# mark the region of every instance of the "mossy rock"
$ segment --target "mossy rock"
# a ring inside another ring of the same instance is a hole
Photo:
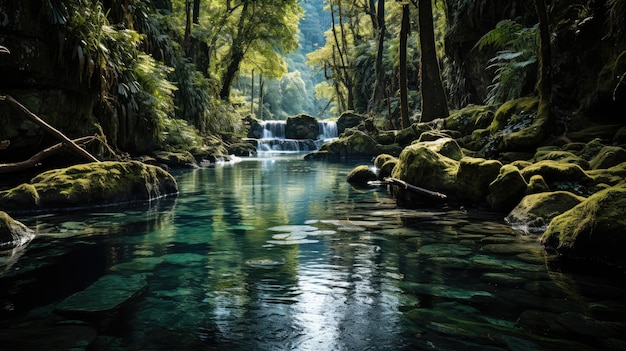
[[[560,253],[567,256],[600,259],[616,260],[622,263],[624,262],[624,253],[626,249],[626,187],[618,186],[597,192],[570,210],[554,218],[550,223],[546,231],[540,239],[541,243],[547,247],[555,249]]]
[[[604,169],[612,167],[620,164],[626,161],[626,150],[620,147],[616,146],[604,146],[593,159],[589,162],[592,169]]]
[[[626,182],[626,162],[617,165],[606,169],[591,170],[587,172],[593,179],[596,184],[607,184],[613,186],[615,186]]]
[[[435,152],[452,159],[458,161],[463,158],[463,154],[462,150],[458,144],[454,139],[444,137],[432,141],[416,142],[414,144],[427,148]]]
[[[510,100],[505,102],[496,110],[492,122],[488,128],[492,134],[502,130],[513,122],[514,123],[517,116],[531,112],[535,114],[540,100],[536,97],[525,97],[520,99]]]
[[[597,156],[600,152],[606,145],[599,139],[595,139],[585,144],[583,148],[578,152],[578,156],[588,161],[590,161]]]
[[[518,168],[512,165],[503,165],[500,169],[498,176],[493,182],[489,184],[489,195],[487,196],[487,200],[493,210],[507,212],[517,205],[521,199],[525,196],[528,185],[522,176]]]
[[[586,199],[566,191],[556,191],[554,192],[546,192],[528,195],[524,197],[512,211],[505,217],[505,221],[511,225],[518,226],[542,227],[546,225],[555,217],[571,209]]]
[[[380,167],[378,176],[380,180],[382,180],[387,177],[391,176],[393,170],[397,164],[398,163],[398,159],[394,158],[387,161]]]
[[[526,152],[525,152],[506,151],[508,152],[501,152],[499,155],[498,159],[500,160],[504,163],[511,163],[524,162],[533,163],[527,160],[534,158],[534,154]]]
[[[443,128],[460,132],[463,135],[468,135],[478,129],[485,129],[490,125],[494,117],[494,108],[489,105],[469,105],[466,107],[459,110],[452,111],[449,116],[443,120]]]
[[[370,136],[358,130],[349,130],[340,137],[328,143],[322,145],[319,151],[327,151],[327,157],[339,158],[346,157],[373,157],[379,154],[384,153],[381,145],[377,144],[375,140]]]
[[[339,117],[337,121],[337,126],[338,134],[341,135],[346,129],[355,127],[362,123],[367,117],[359,114],[357,114],[352,111],[347,111],[342,113]]]
[[[0,208],[7,210],[35,210],[69,208],[80,208],[150,200],[169,195],[178,193],[178,186],[173,176],[159,167],[144,164],[136,161],[122,162],[109,161],[76,165],[67,168],[47,171],[33,178],[29,184],[24,184],[12,189],[0,192]]]
[[[5,211],[0,211],[0,251],[12,249],[13,248],[24,244],[33,239],[35,235],[34,231],[29,228],[20,222],[13,219]]]
[[[458,131],[448,130],[432,130],[421,133],[418,139],[419,142],[428,141],[433,141],[437,140],[441,138],[449,138],[456,139],[461,137],[461,135]]]
[[[419,139],[422,133],[429,132],[433,130],[432,123],[415,123],[410,126],[406,128],[399,130],[396,134],[395,142],[401,146],[406,146]]]
[[[584,184],[592,182],[592,178],[588,175],[585,172],[581,167],[575,164],[549,160],[545,160],[533,164],[523,169],[521,173],[525,180],[529,181],[531,177],[538,174],[542,176],[548,184],[566,182],[574,182]]]
[[[198,166],[197,162],[194,156],[188,151],[164,151],[155,151],[154,156],[157,162],[174,168],[192,168]]]
[[[489,192],[489,184],[495,180],[503,164],[496,160],[488,160],[480,158],[463,157],[460,161],[457,173],[457,196],[461,199],[466,199],[474,201],[484,201]]]
[[[390,145],[394,143],[395,143],[396,133],[395,131],[385,131],[377,134],[374,138],[376,142],[382,145]]]
[[[521,160],[517,160],[510,163],[510,165],[512,165],[521,170],[527,167],[532,165],[533,163],[529,161]]]
[[[368,182],[377,180],[378,178],[377,174],[369,167],[365,165],[361,165],[356,167],[348,174],[347,178],[347,182],[351,184],[363,186],[367,185]]]
[[[308,139],[314,140],[318,139],[320,133],[319,128],[318,120],[312,116],[305,114],[300,114],[295,116],[291,116],[287,118],[285,128],[285,137],[288,139],[295,139],[299,140]]]
[[[549,187],[542,176],[540,175],[533,175],[529,180],[526,193],[529,194],[534,194],[538,193],[550,191]]]
[[[394,160],[397,158],[393,156],[388,154],[379,154],[374,160],[374,167],[378,168],[378,169],[382,168],[383,164],[388,161],[390,160]]]
[[[538,150],[535,155],[533,159],[536,162],[545,160],[549,160],[558,161],[566,163],[570,163],[578,165],[583,169],[590,169],[590,163],[586,160],[569,151],[565,151],[560,149],[556,150],[550,149],[552,150]]]
[[[251,141],[247,142],[247,141],[240,142],[234,143],[228,146],[227,150],[228,150],[229,155],[242,156],[247,156],[256,155],[257,151],[257,144]]]
[[[399,156],[398,162],[395,166],[392,172],[392,177],[406,181],[410,184],[432,190],[447,192],[455,191],[456,183],[456,174],[460,163],[435,151],[425,143],[417,143],[406,147]]]
[[[626,143],[626,126],[619,128],[614,135],[612,139],[613,144],[621,145],[625,145]]]

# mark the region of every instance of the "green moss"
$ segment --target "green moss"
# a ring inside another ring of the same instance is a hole
[[[388,154],[381,154],[377,156],[374,161],[374,166],[379,169],[382,168],[383,164],[388,161],[397,159],[393,156]]]
[[[588,171],[588,173],[592,178],[597,185],[602,183],[607,184],[614,186],[626,182],[626,162],[625,162],[607,169],[601,169]]]
[[[438,153],[425,146],[423,142],[407,146],[400,155],[398,162],[392,172],[392,176],[403,180],[413,185],[419,186],[435,190],[447,191],[455,189],[456,172],[459,166],[459,162]]]
[[[569,210],[586,199],[569,192],[561,191],[555,192],[546,192],[528,195],[523,198],[520,202],[509,214],[505,219],[509,224],[524,225],[528,225],[540,219],[542,225],[548,223],[557,216]]]
[[[589,163],[592,169],[603,169],[612,167],[620,164],[626,161],[626,150],[620,147],[616,146],[604,146],[598,153]]]
[[[578,156],[572,152],[560,150],[538,150],[534,157],[534,161],[536,162],[544,160],[549,160],[558,161],[566,163],[570,163],[578,165],[584,169],[589,169],[590,166],[588,161]]]
[[[517,167],[510,165],[505,165],[500,168],[498,176],[493,182],[489,184],[489,195],[487,196],[487,200],[493,210],[508,212],[524,197],[528,186]]]
[[[367,165],[361,165],[356,167],[348,174],[347,178],[347,182],[352,184],[359,185],[366,185],[368,181],[372,181],[377,180],[377,175]]]
[[[449,117],[445,118],[443,126],[446,129],[455,130],[460,132],[464,135],[469,134],[478,129],[483,129],[490,125],[494,117],[494,110],[492,106],[486,105],[470,105],[462,109],[454,111],[453,110]]]
[[[540,175],[534,175],[530,178],[526,193],[529,194],[534,194],[549,191],[549,187],[542,176]]]
[[[590,183],[592,180],[581,167],[575,164],[549,160],[545,160],[536,163],[525,168],[521,171],[523,176],[528,182],[533,175],[541,175],[548,184],[559,182],[567,182]]]
[[[118,203],[140,200],[147,200],[168,194],[177,193],[178,189],[175,179],[161,168],[140,163],[135,161],[127,162],[112,162],[89,163],[45,172],[32,179],[30,184],[24,184],[2,193],[0,197],[0,206],[4,207],[13,204],[19,209],[24,209],[70,207],[80,207]]]
[[[594,194],[570,210],[554,218],[550,223],[547,230],[540,239],[543,244],[557,249],[564,254],[595,258],[606,258],[623,260],[623,253],[626,248],[626,201],[626,186],[608,188]]]
[[[414,143],[416,144],[429,149],[435,152],[452,159],[458,161],[463,157],[463,153],[461,149],[454,139],[448,138],[441,138],[432,141],[418,142]]]
[[[488,128],[492,134],[502,130],[508,125],[516,123],[518,115],[530,112],[534,113],[537,109],[539,101],[537,97],[527,97],[508,101],[504,103],[496,110],[493,121]]]
[[[495,180],[499,173],[502,164],[498,161],[479,158],[464,157],[460,161],[457,176],[457,194],[460,199],[470,199],[474,201],[482,201],[487,195],[489,191],[489,184]]]

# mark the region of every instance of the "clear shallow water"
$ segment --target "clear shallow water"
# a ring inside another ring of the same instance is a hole
[[[95,340],[88,349],[105,350],[626,350],[626,291],[622,275],[595,267],[574,269],[545,254],[536,237],[516,233],[504,224],[500,215],[456,208],[408,210],[397,208],[384,188],[354,189],[344,179],[354,165],[302,161],[300,156],[280,156],[245,160],[232,166],[176,172],[181,195],[149,204],[87,212],[18,218],[38,231],[39,237],[22,250],[0,257],[0,341],[3,345],[50,346],[51,328],[59,339],[71,339],[74,349],[86,348],[85,337],[71,328],[82,324],[54,313],[67,297],[88,287],[102,277],[141,277],[148,289],[112,317],[97,319],[97,333],[84,333]],[[119,290],[98,284],[101,296],[115,295]]]

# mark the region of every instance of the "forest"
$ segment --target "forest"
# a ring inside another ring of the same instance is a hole
[[[411,123],[446,117],[450,111],[474,104],[496,106],[518,97],[543,95],[551,119],[548,134],[562,134],[574,115],[583,114],[595,123],[624,119],[613,111],[624,111],[626,43],[623,26],[626,6],[620,0],[592,1],[535,1],[453,0],[439,1],[243,0],[221,1],[199,0],[100,0],[4,1],[0,2],[1,89],[73,138],[98,134],[101,142],[94,152],[111,153],[148,154],[156,150],[187,150],[196,155],[224,151],[224,144],[245,135],[244,116],[253,115],[260,119],[282,119],[302,112],[321,118],[336,118],[346,110],[369,116],[383,129],[406,129]],[[24,159],[53,143],[48,135],[31,127],[5,103],[0,105],[0,140],[11,144],[0,150],[0,159],[11,162]]]

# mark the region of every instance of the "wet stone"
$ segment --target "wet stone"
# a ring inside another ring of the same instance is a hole
[[[467,256],[473,253],[472,248],[464,245],[456,244],[429,244],[431,245],[426,245],[419,248],[418,253],[422,255],[439,256],[445,256],[460,257]]]
[[[111,274],[103,276],[84,290],[70,296],[58,304],[55,309],[55,312],[66,317],[89,321],[111,318],[122,308],[140,296],[147,290],[148,286],[144,275],[138,274],[130,276],[124,276]]]
[[[616,322],[602,321],[594,319],[581,313],[571,312],[565,312],[558,317],[557,321],[569,330],[581,335],[599,338],[621,338],[626,332],[626,324],[623,322]]]

